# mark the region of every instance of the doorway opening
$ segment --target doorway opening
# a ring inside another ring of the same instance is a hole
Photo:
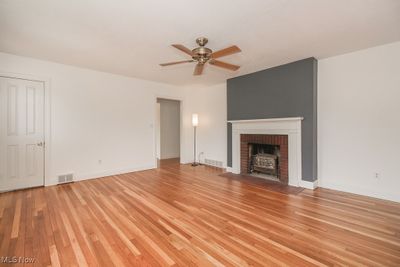
[[[161,98],[157,98],[156,123],[156,151],[157,165],[158,167],[167,165],[172,164],[180,164],[180,134],[181,108],[181,102],[178,100],[167,99]]]

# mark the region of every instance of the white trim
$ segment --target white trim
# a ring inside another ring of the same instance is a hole
[[[51,168],[51,88],[50,83],[51,79],[47,77],[40,76],[27,74],[13,73],[0,71],[0,77],[14,78],[19,79],[34,81],[43,82],[45,98],[44,103],[44,140],[45,144],[44,149],[44,170],[43,185],[46,186],[50,184],[51,178],[50,180]]]
[[[240,121],[230,121],[232,125],[232,173],[240,174],[240,134],[263,134],[284,135],[288,135],[288,184],[294,186],[300,186],[300,182],[302,179],[302,164],[301,141],[301,125],[302,117],[297,117],[293,118],[271,119]]]
[[[229,123],[251,123],[268,122],[272,122],[285,121],[302,120],[305,118],[303,117],[288,117],[284,118],[279,118],[263,119],[245,120],[231,120],[227,122]]]
[[[155,94],[154,97],[154,109],[155,111],[153,119],[153,138],[154,142],[153,153],[153,157],[155,161],[155,166],[157,166],[157,141],[158,143],[156,130],[157,104],[157,99],[159,98],[163,99],[179,101],[180,103],[180,162],[181,164],[185,164],[183,161],[183,150],[184,146],[183,141],[183,115],[184,99],[180,97],[172,95]]]
[[[191,160],[189,160],[189,161],[182,158],[180,160],[180,164],[190,164],[194,162]]]
[[[318,180],[311,182],[312,181],[301,180],[299,186],[300,184],[300,188],[301,187],[313,190],[317,188],[318,186]]]
[[[74,176],[74,181],[80,181],[84,180],[100,178],[110,176],[124,174],[141,171],[148,170],[156,168],[156,165],[148,165],[144,166],[135,166],[124,168],[111,170],[107,170],[98,172],[84,173],[80,174],[75,177]]]
[[[81,181],[94,179],[117,175],[125,174],[133,172],[143,171],[147,170],[154,169],[157,167],[153,165],[146,165],[148,166],[130,167],[119,169],[109,170],[98,172],[84,173],[74,176],[73,182],[77,182]],[[48,186],[58,185],[57,180],[53,182],[45,185]]]
[[[341,184],[337,183],[327,182],[320,178],[319,187],[324,188],[336,190],[344,192],[366,196],[382,199],[391,201],[400,202],[400,194],[391,193],[379,191],[379,188],[370,189],[362,186],[356,186],[345,184]]]

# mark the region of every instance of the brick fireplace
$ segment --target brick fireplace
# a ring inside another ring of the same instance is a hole
[[[248,144],[268,143],[272,146],[279,146],[280,161],[279,172],[283,183],[293,186],[301,186],[311,188],[315,186],[302,180],[302,152],[301,133],[302,117],[290,117],[288,118],[258,119],[252,120],[243,120],[229,121],[232,125],[232,167],[227,170],[235,174],[247,173],[249,169],[246,162],[242,162],[242,153],[248,158],[249,149]],[[269,154],[273,150],[266,149],[262,149],[256,153],[264,153]],[[265,161],[265,157],[258,162]]]
[[[249,155],[250,148],[254,145],[269,145],[273,150],[278,151],[276,154],[277,171],[274,175],[279,181],[284,184],[288,184],[288,135],[281,135],[259,134],[240,134],[240,170],[241,174],[248,174],[253,172],[252,168],[250,166],[252,159],[252,155]]]

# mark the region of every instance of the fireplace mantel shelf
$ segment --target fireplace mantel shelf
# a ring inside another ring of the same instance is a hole
[[[270,122],[287,121],[295,121],[302,120],[305,118],[303,117],[288,117],[286,118],[280,118],[262,119],[244,120],[231,120],[227,122],[230,123],[234,124],[239,123],[250,123],[254,122],[255,123],[266,122]]]

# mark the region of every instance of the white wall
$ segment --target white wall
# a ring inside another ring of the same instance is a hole
[[[49,163],[51,167],[46,184],[56,184],[56,175],[73,172],[77,179],[91,178],[111,174],[155,167],[155,139],[154,126],[156,107],[156,96],[181,96],[181,89],[173,86],[105,73],[23,57],[0,53],[0,72],[8,72],[42,76],[50,78],[51,96],[51,159]]]
[[[318,157],[320,186],[335,189],[392,200],[400,201],[400,71],[400,42],[390,44],[339,56],[320,60],[318,64]],[[375,178],[375,173],[379,173],[379,179]]]
[[[175,100],[159,99],[158,101],[160,105],[160,154],[160,159],[179,158],[180,156],[180,102]]]
[[[197,150],[198,154],[202,153],[200,156],[200,161],[203,162],[205,158],[221,161],[226,168],[227,152],[227,128],[226,83],[222,83],[214,86],[193,86],[184,88],[184,94],[185,94],[183,110],[183,136],[182,136],[184,147],[181,161],[187,163],[193,161],[193,128],[191,124],[191,115],[198,112],[199,118],[199,125],[197,129]]]

